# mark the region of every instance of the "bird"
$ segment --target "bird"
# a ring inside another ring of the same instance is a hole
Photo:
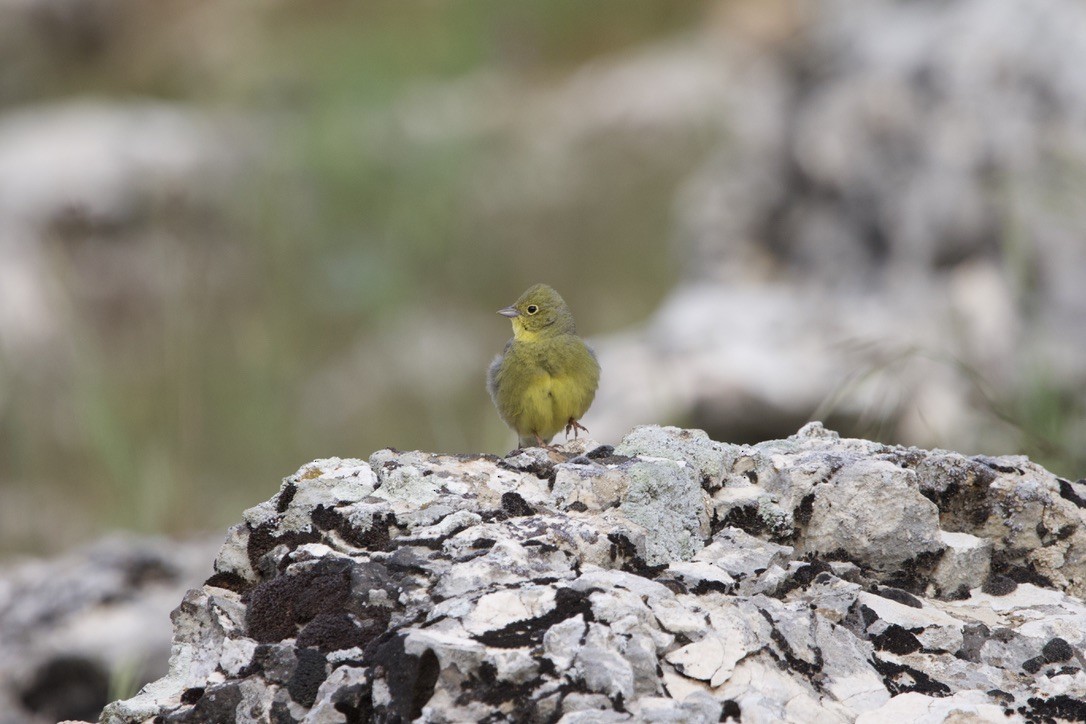
[[[540,283],[532,286],[512,305],[496,312],[511,319],[514,336],[506,344],[503,352],[495,357],[488,370],[487,388],[502,420],[517,433],[519,448],[526,448],[534,444],[544,448],[560,430],[565,429],[567,440],[571,431],[576,439],[578,431],[589,431],[578,422],[592,404],[599,383],[600,367],[594,351],[577,335],[573,316],[562,297],[550,286]]]

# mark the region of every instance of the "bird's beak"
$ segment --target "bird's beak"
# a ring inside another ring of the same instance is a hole
[[[520,316],[520,314],[514,307],[510,306],[499,310],[496,312],[501,315],[506,317],[513,318]]]

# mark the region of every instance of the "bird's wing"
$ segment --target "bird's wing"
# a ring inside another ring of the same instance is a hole
[[[487,378],[487,389],[491,397],[496,401],[499,374],[504,357],[504,352],[495,356],[488,369]],[[507,343],[505,351],[508,351],[509,346]]]

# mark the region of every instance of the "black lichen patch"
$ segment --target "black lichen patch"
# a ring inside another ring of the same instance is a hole
[[[396,524],[395,514],[374,515],[368,527],[362,528],[352,524],[348,518],[333,508],[318,505],[311,514],[311,519],[315,527],[322,531],[335,531],[345,541],[355,547],[372,551],[385,551],[389,549],[392,536],[390,531]]]
[[[1037,656],[1023,662],[1022,669],[1028,673],[1035,674],[1041,670],[1047,663],[1044,656]]]
[[[957,601],[969,599],[971,595],[971,590],[968,585],[963,583],[953,590],[952,591],[942,592],[941,599],[949,601]]]
[[[361,625],[349,613],[320,613],[302,628],[297,638],[297,646],[301,648],[311,647],[325,653],[355,647],[363,647],[371,640],[383,633],[383,629],[378,631],[371,629],[368,636],[364,633]]]
[[[502,494],[501,499],[501,507],[507,518],[532,515],[535,513],[535,510],[520,494],[510,491]]]
[[[1077,492],[1075,486],[1070,481],[1061,478],[1059,481],[1059,490],[1061,497],[1073,503],[1080,508],[1086,508],[1086,499]]]
[[[897,588],[876,586],[871,589],[871,592],[882,597],[913,608],[922,609],[923,605],[921,601],[906,591]]]
[[[891,624],[885,631],[872,639],[872,643],[876,649],[887,651],[894,654],[902,655],[912,653],[921,649],[922,645],[914,634],[897,624]]]
[[[361,683],[341,688],[332,695],[332,702],[336,711],[344,715],[347,724],[368,724],[376,720],[372,702],[371,688]]]
[[[835,562],[849,562],[863,568],[863,562],[855,558],[845,548],[837,548],[832,551],[824,552],[820,554],[825,560]]]
[[[1038,697],[1031,697],[1026,701],[1030,708],[1020,707],[1018,711],[1030,721],[1050,721],[1054,719],[1060,719],[1070,721],[1086,721],[1086,700],[1063,695],[1059,695],[1048,699],[1042,699]]]
[[[461,692],[457,699],[459,705],[480,702],[494,708],[512,704],[512,710],[502,717],[495,712],[494,721],[541,721],[538,710],[538,702],[534,700],[536,690],[545,682],[541,676],[518,682],[499,679],[497,669],[490,661],[483,661],[475,671],[470,673],[461,688]],[[549,664],[551,659],[540,657],[540,665]]]
[[[628,456],[615,454],[614,447],[610,445],[601,445],[586,453],[584,456],[603,465],[615,465],[624,463],[634,458]]]
[[[298,648],[296,652],[297,658],[297,665],[293,674],[287,682],[287,690],[293,700],[304,707],[312,707],[315,702],[318,690],[327,677],[328,669],[326,656],[316,649],[312,648]]]
[[[276,525],[275,521],[266,521],[255,528],[251,528],[247,546],[247,552],[250,564],[254,570],[261,570],[259,562],[262,557],[278,545],[283,544],[292,549],[304,544],[320,541],[321,537],[319,532],[314,530],[301,532],[295,531],[289,531],[279,535],[275,535]]]
[[[1069,660],[1074,654],[1074,649],[1064,638],[1056,637],[1046,643],[1042,649],[1042,654],[1046,660],[1051,663],[1056,663]]]
[[[206,688],[192,707],[179,710],[167,716],[165,721],[171,724],[207,724],[211,722],[231,722],[236,720],[236,710],[242,699],[239,682],[229,682],[221,685]]]
[[[109,676],[100,664],[82,657],[66,656],[49,660],[37,669],[24,689],[20,692],[20,699],[26,709],[37,714],[43,719],[58,721],[71,719],[82,720],[96,720],[109,699]]]
[[[997,596],[1003,596],[1012,593],[1017,587],[1018,583],[1008,576],[995,574],[991,574],[982,586],[982,591],[988,595]]]
[[[935,697],[942,697],[950,695],[951,691],[950,687],[943,683],[933,679],[923,672],[906,665],[882,660],[877,656],[873,656],[872,663],[875,669],[883,678],[884,684],[889,692],[895,696],[902,693],[916,692]]]
[[[647,578],[654,578],[662,572],[667,569],[667,565],[659,565],[653,566],[646,563],[637,553],[636,546],[624,535],[620,533],[608,533],[608,539],[610,543],[609,556],[611,561],[618,564],[620,570]]]
[[[792,671],[796,672],[810,679],[815,688],[821,690],[821,681],[816,675],[821,672],[824,664],[822,650],[816,646],[812,648],[815,661],[810,663],[796,655],[790,644],[784,636],[777,628],[775,622],[769,612],[763,609],[757,609],[763,618],[771,625],[771,638],[780,650]]]
[[[1058,541],[1064,540],[1069,537],[1077,530],[1078,526],[1072,523],[1064,525],[1055,530],[1049,530],[1042,520],[1035,525],[1035,530],[1042,546],[1048,546]]]
[[[933,570],[945,553],[945,550],[923,552],[901,564],[901,568],[886,576],[884,582],[896,588],[902,589],[911,593],[922,594],[930,578]]]
[[[721,480],[714,480],[710,475],[703,475],[700,481],[700,486],[703,491],[711,495],[723,487]]]
[[[804,588],[808,586],[822,573],[833,573],[833,568],[823,560],[816,558],[811,558],[810,562],[805,564],[796,569],[787,585]]]
[[[1055,584],[1046,576],[1036,571],[1031,563],[1020,564],[1014,556],[1016,552],[1009,550],[1001,550],[993,553],[991,565],[992,574],[1004,576],[1019,584],[1031,584],[1039,587],[1052,589],[1056,588]]]
[[[989,466],[973,461],[967,461],[964,465],[957,464],[940,473],[951,478],[950,482],[942,485],[921,484],[920,489],[923,494],[935,503],[939,510],[941,527],[952,532],[971,532],[986,522],[992,513],[988,492],[989,487],[998,477]]]
[[[1023,470],[1017,467],[999,464],[993,459],[982,456],[979,456],[973,459],[980,462],[995,471],[1006,474],[1014,474],[1021,475],[1023,474]]]
[[[476,640],[485,645],[500,648],[515,648],[540,644],[548,628],[581,614],[586,622],[594,620],[588,595],[570,588],[558,588],[555,595],[555,605],[551,610],[539,616],[512,622],[501,628],[475,636]]]
[[[800,503],[795,509],[793,513],[793,518],[796,523],[801,526],[807,526],[809,523],[813,514],[813,503],[815,499],[814,493],[809,493],[801,499]]]
[[[584,512],[588,510],[588,506],[581,501],[575,501],[567,506],[567,510],[578,512]]]
[[[277,513],[282,514],[288,509],[290,504],[297,493],[297,486],[292,483],[287,483],[276,496],[276,509]]]
[[[184,690],[180,697],[181,704],[186,706],[194,704],[202,697],[205,691],[205,687],[193,687]]]
[[[375,675],[385,679],[391,699],[385,712],[375,711],[375,720],[404,722],[413,720],[422,715],[422,710],[433,694],[441,670],[435,653],[428,649],[418,656],[406,652],[404,634],[395,633],[367,649],[365,663],[373,669]]]
[[[704,595],[713,592],[728,594],[732,593],[735,589],[735,584],[729,584],[723,581],[702,579],[690,589],[690,593],[697,595]]]
[[[768,527],[765,522],[758,514],[758,506],[752,505],[732,507],[720,520],[716,530],[710,532],[714,534],[727,527],[735,527],[755,536],[766,536],[768,532]]]
[[[251,588],[252,584],[241,576],[233,572],[217,572],[207,579],[204,583],[204,585],[230,590],[239,594],[243,594]]]
[[[807,588],[820,574],[827,573],[832,574],[832,567],[827,563],[817,558],[812,558],[810,562],[797,568],[786,582],[778,588],[774,595],[775,598],[781,598],[793,590],[800,588]]]
[[[775,542],[786,542],[792,540],[795,534],[793,530],[782,531],[773,526],[762,517],[756,504],[732,507],[711,526],[710,535],[714,535],[727,527],[739,528],[750,535]]]
[[[347,561],[324,559],[311,568],[289,575],[284,575],[258,585],[249,592],[246,625],[248,635],[260,643],[273,643],[296,635],[298,626],[306,624],[322,613],[339,613],[345,610],[351,594],[351,570]]]
[[[490,549],[497,543],[496,539],[490,538],[478,538],[473,541],[471,545],[471,549]]]
[[[542,540],[534,539],[530,539],[523,542],[523,547],[533,549],[540,554],[547,554],[556,552],[562,549],[553,544]]]
[[[534,459],[524,465],[514,465],[509,463],[508,458],[498,462],[497,467],[516,472],[524,472],[532,474],[542,480],[547,480],[552,486],[556,476],[555,464],[553,462]]]
[[[741,709],[736,700],[728,699],[723,702],[722,711],[719,720],[721,722],[733,721],[742,722]]]

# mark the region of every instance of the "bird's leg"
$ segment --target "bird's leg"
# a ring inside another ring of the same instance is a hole
[[[539,447],[542,448],[547,448],[548,446],[538,434],[539,433],[533,433]]]
[[[583,431],[587,434],[589,432],[587,428],[582,425],[576,420],[571,417],[568,422],[565,428],[565,432],[567,440],[571,430],[573,431],[575,440],[577,437],[578,431]]]

